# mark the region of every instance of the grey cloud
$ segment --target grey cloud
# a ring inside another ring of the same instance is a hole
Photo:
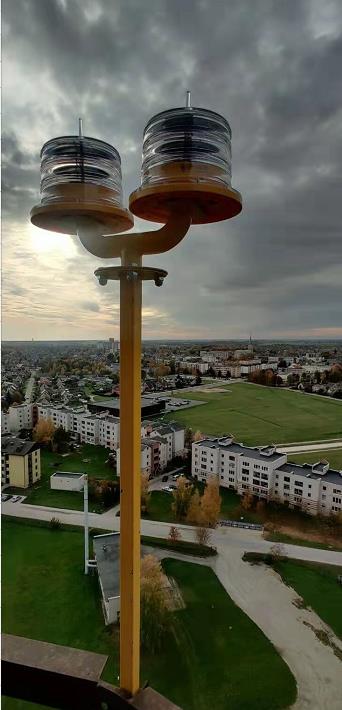
[[[88,311],[99,312],[100,309],[98,304],[97,303],[85,301],[81,303],[81,306],[83,310]]]
[[[321,327],[324,322],[341,327],[341,311],[335,304],[342,301],[341,285],[336,279],[330,288],[316,285],[342,259],[340,186],[341,180],[342,144],[340,129],[342,110],[339,73],[342,57],[342,11],[338,0],[328,5],[334,21],[331,33],[319,28],[319,16],[313,29],[314,4],[305,0],[281,3],[270,0],[257,0],[251,4],[196,0],[150,0],[148,12],[140,0],[49,0],[4,0],[3,7],[5,84],[11,61],[32,76],[32,97],[24,96],[21,108],[33,130],[29,151],[17,123],[19,98],[4,100],[4,197],[7,225],[26,222],[31,205],[38,199],[40,146],[54,129],[56,134],[70,132],[80,111],[84,115],[85,131],[114,143],[122,153],[125,194],[136,188],[139,178],[142,129],[151,114],[182,102],[185,88],[191,87],[194,102],[217,110],[227,117],[233,128],[233,184],[243,192],[244,206],[242,214],[231,222],[192,228],[189,236],[174,252],[147,260],[170,270],[163,290],[144,285],[144,303],[167,314],[172,328],[190,332],[191,328],[226,335],[238,328],[243,336],[253,322],[271,332],[279,329],[279,308],[284,329],[300,324]],[[78,244],[76,258],[64,260],[70,287],[70,309],[76,283],[87,280],[102,307],[109,309],[118,302],[118,285],[99,288],[92,274],[101,261],[90,256]],[[47,105],[42,104],[37,76],[49,77],[54,99]]]

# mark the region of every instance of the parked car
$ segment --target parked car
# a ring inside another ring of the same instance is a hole
[[[10,495],[6,494],[2,494],[1,497],[1,501],[3,502],[7,501],[10,497]]]
[[[171,493],[172,491],[172,490],[171,486],[166,486],[162,488],[162,491]]]
[[[172,476],[173,480],[177,480],[181,475],[182,474],[176,474]]]
[[[166,482],[168,479],[168,475],[164,475],[162,478],[162,482]]]
[[[14,503],[19,502],[21,500],[21,496],[17,495],[11,498],[11,502]]]

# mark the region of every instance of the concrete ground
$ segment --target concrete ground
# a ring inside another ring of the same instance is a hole
[[[292,710],[342,710],[342,664],[330,645],[324,645],[316,636],[314,629],[326,631],[332,644],[342,652],[342,644],[333,633],[314,612],[307,609],[300,609],[294,604],[297,594],[283,583],[278,575],[271,569],[263,565],[251,565],[241,559],[245,551],[255,551],[264,552],[270,549],[273,543],[264,540],[260,532],[241,529],[218,527],[212,534],[211,544],[217,546],[218,556],[207,560],[180,555],[180,559],[211,565],[227,592],[236,603],[260,628],[271,641],[288,664],[296,679],[298,688],[298,698]],[[61,522],[83,526],[83,515],[82,511],[70,511],[23,504],[5,503],[1,507],[4,514],[48,521],[57,516]],[[284,544],[285,554],[292,558],[342,566],[342,553]],[[89,525],[101,529],[120,530],[120,518],[115,517],[111,510],[101,515],[89,513]],[[167,538],[170,524],[141,520],[141,531],[143,535]],[[194,540],[194,529],[189,526],[178,525],[184,540]],[[178,553],[169,553],[173,556]]]

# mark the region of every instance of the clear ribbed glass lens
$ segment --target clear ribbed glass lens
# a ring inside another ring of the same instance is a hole
[[[66,200],[77,201],[81,199],[82,191],[82,185],[92,192],[91,199],[96,202],[109,202],[115,205],[121,206],[122,200],[122,181],[120,156],[116,149],[108,143],[93,138],[73,136],[56,137],[45,143],[41,151],[41,204],[48,204]]]
[[[142,170],[142,186],[156,185],[165,182],[217,182],[230,187],[231,183],[231,130],[227,121],[220,115],[212,111],[200,108],[186,108],[168,110],[158,114],[151,119],[147,125],[144,132]]]

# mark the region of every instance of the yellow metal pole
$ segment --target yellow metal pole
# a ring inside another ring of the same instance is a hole
[[[132,266],[132,272],[120,279],[120,487],[121,491],[120,496],[120,687],[133,694],[139,689],[140,681],[140,510],[141,484],[141,322],[142,282],[138,275],[134,273],[134,265],[141,266],[141,257],[123,258],[122,262],[124,266]]]

